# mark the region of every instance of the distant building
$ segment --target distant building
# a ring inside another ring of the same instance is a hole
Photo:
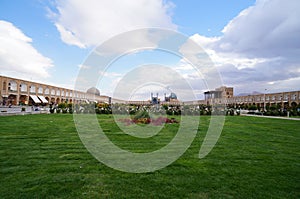
[[[174,93],[172,93],[168,96],[167,97],[165,93],[165,102],[178,102],[177,95]]]
[[[100,95],[100,91],[96,87],[89,88],[86,92],[73,90],[55,86],[4,76],[0,76],[0,105],[40,105],[57,104],[62,102],[71,103],[80,103],[82,102],[87,103],[91,102],[104,103],[112,103],[144,105],[159,104],[173,105],[192,104],[197,105],[202,104],[206,105],[225,104],[236,108],[251,105],[255,105],[261,108],[266,106],[279,105],[283,108],[288,107],[297,107],[300,103],[300,91],[296,91],[272,93],[255,94],[240,96],[234,96],[234,88],[223,86],[214,90],[204,92],[204,100],[188,101],[182,102],[178,100],[176,94],[172,93],[167,97],[165,93],[165,100],[161,101],[157,93],[156,97],[151,94],[151,99],[147,101],[126,101],[121,99],[117,99],[107,96]]]
[[[153,105],[160,104],[160,99],[158,97],[158,92],[156,96],[153,96],[153,93],[151,93],[151,104]]]
[[[237,108],[246,106],[255,105],[261,109],[263,109],[268,106],[279,105],[283,108],[288,107],[296,107],[300,102],[300,91],[281,92],[277,93],[270,93],[256,94],[240,96],[234,96],[233,87],[227,87],[223,86],[214,90],[204,92],[204,100],[201,100],[185,102],[185,104],[195,104],[193,105],[199,104],[210,105],[225,104],[229,106]]]
[[[0,76],[0,105],[40,105],[57,104],[62,102],[71,103],[75,103],[95,101],[109,103],[109,96],[100,96],[100,92],[98,89],[94,88],[89,89],[87,92],[73,90],[55,86],[25,80],[3,76]]]
[[[204,92],[205,100],[214,99],[219,98],[217,99],[221,99],[232,98],[233,96],[233,87],[227,87],[223,86],[219,88],[216,88],[216,89],[212,91],[208,91]]]

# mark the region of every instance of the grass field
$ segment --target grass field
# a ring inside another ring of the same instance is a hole
[[[300,121],[237,116],[233,117],[227,117],[222,134],[217,144],[210,154],[203,159],[198,158],[199,149],[209,123],[209,117],[201,117],[200,129],[195,140],[185,154],[174,163],[163,169],[151,173],[137,174],[121,172],[110,168],[100,163],[89,154],[81,142],[74,126],[72,115],[66,114],[52,115],[32,115],[0,117],[0,163],[1,175],[0,198],[300,198]],[[130,137],[115,134],[118,129],[109,115],[101,115],[99,118],[107,135],[122,147],[128,150],[133,150],[151,151],[163,146],[165,142],[159,142],[161,136],[172,137],[177,124],[168,125],[164,130],[164,134],[160,134],[138,144],[137,140],[133,143]]]

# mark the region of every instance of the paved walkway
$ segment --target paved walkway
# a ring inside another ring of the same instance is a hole
[[[242,116],[258,117],[267,118],[279,119],[294,120],[299,120],[300,122],[300,118],[288,117],[280,116],[282,117],[276,116],[266,116],[258,115],[246,114],[242,114]]]
[[[38,110],[34,110],[36,107],[33,108],[30,106],[13,106],[9,108],[8,106],[0,106],[0,116],[4,116],[19,115],[35,114],[48,113],[49,113],[49,108],[39,108]],[[26,108],[24,109],[26,110],[22,112],[22,107]]]

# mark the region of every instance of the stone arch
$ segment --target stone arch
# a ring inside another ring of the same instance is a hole
[[[13,94],[10,94],[8,97],[7,101],[7,105],[17,105],[17,95]]]
[[[30,88],[30,93],[36,94],[36,86],[32,84],[31,85],[29,88]]]
[[[43,90],[44,90],[42,86],[39,86],[38,89],[38,94],[43,94]]]
[[[292,108],[296,108],[297,107],[297,103],[293,101],[291,104],[291,106]]]
[[[27,105],[28,103],[28,96],[24,94],[21,94],[19,98],[19,104],[22,105]]]
[[[54,104],[56,103],[54,102],[56,102],[54,97],[51,98],[51,103]]]
[[[16,81],[12,80],[10,80],[8,84],[8,90],[13,91],[17,91],[17,85]]]
[[[50,93],[50,91],[48,87],[47,86],[44,90],[44,94],[47,95],[51,94]]]
[[[23,92],[27,92],[28,91],[28,87],[26,83],[21,83],[20,86],[20,91]]]
[[[51,89],[51,95],[54,96],[56,92],[55,89]]]
[[[283,106],[286,110],[289,106],[289,103],[288,102],[284,102],[284,106]]]

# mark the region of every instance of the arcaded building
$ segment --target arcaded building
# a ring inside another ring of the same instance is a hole
[[[152,100],[144,101],[129,101],[114,99],[108,96],[100,95],[100,91],[96,88],[90,88],[84,92],[35,82],[14,78],[4,76],[0,76],[0,105],[40,105],[57,104],[62,102],[71,103],[89,102],[118,103],[144,105],[150,105]],[[282,108],[287,106],[292,107],[297,107],[300,103],[300,91],[296,91],[273,93],[267,93],[242,96],[234,96],[234,88],[223,86],[214,90],[204,92],[205,99],[201,100],[186,102],[181,102],[173,92],[169,97],[165,97],[165,101],[160,102],[160,104],[174,105],[191,104],[195,105],[200,104],[210,105],[213,104],[226,104],[237,108],[246,105],[256,105],[262,108],[263,107],[280,104]]]
[[[234,96],[233,89],[232,87],[227,87],[223,86],[212,91],[208,91],[204,92],[205,100],[200,100],[196,103],[203,104],[216,104],[220,103],[230,105],[237,108],[243,106],[248,105],[246,106],[255,105],[262,108],[267,106],[278,105],[278,103],[282,107],[296,107],[300,102],[300,91],[281,92],[277,93],[266,93],[249,95],[241,96]]]
[[[57,104],[62,102],[71,103],[88,102],[92,101],[109,103],[110,99],[108,96],[101,96],[99,91],[94,88],[89,89],[87,92],[77,91],[70,89],[49,85],[20,79],[3,76],[0,76],[0,105],[40,105]]]

